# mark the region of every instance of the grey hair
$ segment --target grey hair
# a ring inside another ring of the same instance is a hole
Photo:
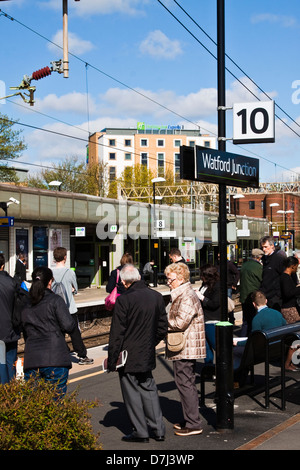
[[[120,274],[121,280],[125,282],[126,284],[130,284],[141,279],[140,273],[139,272],[137,268],[136,268],[131,264],[125,264],[120,272]]]

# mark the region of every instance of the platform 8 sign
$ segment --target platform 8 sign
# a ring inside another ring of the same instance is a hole
[[[192,147],[182,146],[180,149],[180,178],[183,179],[221,184],[240,187],[259,187],[259,160],[257,159],[240,155],[199,146]]]
[[[275,104],[272,100],[265,102],[256,102],[233,104],[233,144],[256,143],[271,143],[275,142]]]

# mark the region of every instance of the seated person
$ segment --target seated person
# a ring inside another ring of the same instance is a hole
[[[286,321],[278,310],[272,309],[267,306],[267,301],[266,297],[264,293],[260,291],[253,291],[252,298],[253,304],[257,312],[252,322],[252,327],[251,332],[256,331],[260,331],[267,330],[278,327],[286,325]],[[238,342],[238,338],[234,338],[233,343],[234,343],[233,356],[233,363],[234,369],[238,369],[242,357],[247,340],[239,341]],[[293,349],[291,353],[289,350],[285,366],[289,370],[294,370],[293,367],[295,367],[291,362],[292,353],[295,351]],[[247,374],[246,372],[246,376],[239,376],[240,386],[244,379],[245,380]]]
[[[149,285],[151,287],[155,286],[154,285],[153,283],[154,279],[154,272],[153,267],[155,263],[154,260],[152,260],[148,262],[144,265],[143,271],[144,279],[146,274],[147,279],[148,277],[150,282]]]

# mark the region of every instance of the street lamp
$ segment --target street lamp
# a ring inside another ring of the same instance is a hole
[[[271,209],[270,215],[271,215],[270,219],[271,217],[271,235],[273,235],[272,219],[272,208],[275,207],[279,206],[279,204],[277,203],[272,203],[269,205]]]
[[[8,202],[0,202],[0,207],[5,213],[6,218],[7,216],[7,212],[8,206],[14,203],[18,205],[20,204],[20,201],[12,197],[10,197]]]
[[[285,234],[287,231],[287,214],[295,213],[294,212],[294,210],[285,210],[287,211],[282,210],[278,210],[277,213],[284,214],[285,228]]]
[[[161,177],[156,177],[158,178],[154,178],[150,181],[153,183],[153,204],[155,207],[155,184],[159,182],[164,182],[166,181],[165,178]]]
[[[51,181],[49,184],[49,186],[58,187],[58,191],[61,191],[61,188],[62,182],[58,181]]]
[[[153,185],[153,238],[156,239],[156,234],[157,236],[156,229],[156,221],[155,202],[155,184],[160,182],[164,182],[166,181],[165,178],[161,177],[155,177],[157,178],[153,178],[151,181]],[[155,250],[154,251],[155,266],[154,283],[154,287],[157,287],[157,256]]]

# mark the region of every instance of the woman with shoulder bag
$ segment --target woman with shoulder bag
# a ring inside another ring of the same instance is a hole
[[[180,423],[174,425],[175,434],[181,436],[186,436],[200,434],[202,433],[202,422],[199,414],[198,399],[198,393],[195,382],[195,374],[196,360],[206,356],[204,323],[203,312],[200,302],[190,282],[190,273],[187,265],[179,262],[169,265],[165,270],[168,285],[171,291],[171,302],[168,311],[168,328],[169,332],[168,336],[173,332],[183,332],[184,340],[179,351],[169,350],[167,345],[166,355],[168,360],[173,361],[174,378],[180,397],[183,412],[184,422]]]

